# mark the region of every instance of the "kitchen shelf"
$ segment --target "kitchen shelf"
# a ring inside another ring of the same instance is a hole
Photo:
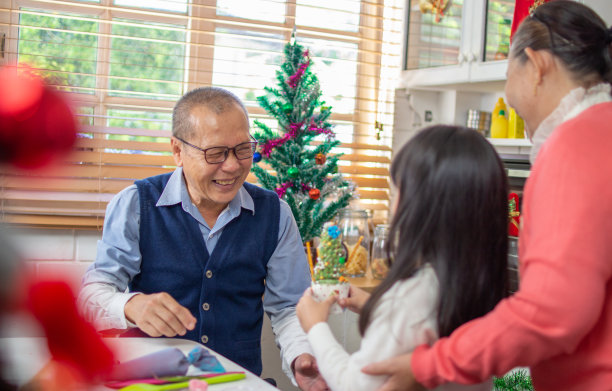
[[[490,143],[495,146],[518,147],[530,147],[533,145],[529,139],[505,138],[486,138]]]

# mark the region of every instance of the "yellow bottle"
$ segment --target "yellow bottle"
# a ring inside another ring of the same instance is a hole
[[[513,108],[510,108],[508,124],[508,138],[524,138],[524,123],[523,119],[519,116]]]
[[[508,138],[508,122],[505,116],[506,110],[506,106],[504,100],[500,97],[497,102],[493,111],[491,118],[491,123],[490,134],[491,138]]]

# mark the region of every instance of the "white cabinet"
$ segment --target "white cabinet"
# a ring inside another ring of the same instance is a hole
[[[409,59],[405,60],[408,69],[402,72],[400,84],[400,88],[441,88],[475,82],[487,82],[504,80],[507,66],[507,60],[487,61],[483,60],[486,56],[487,18],[488,3],[503,2],[509,3],[509,0],[464,0],[460,2],[455,2],[449,11],[456,14],[447,17],[460,17],[460,21],[455,19],[454,24],[460,23],[460,39],[453,44],[452,39],[451,26],[441,26],[437,28],[444,32],[446,28],[445,36],[438,37],[438,42],[432,44],[418,34],[434,34],[430,31],[438,26],[429,26],[423,21],[418,9],[418,2],[413,0],[408,13],[406,46]],[[427,64],[427,61],[415,61],[410,58],[415,56],[413,47],[428,45],[432,46],[420,50],[427,55],[442,57],[441,51],[456,53],[456,59],[441,61],[449,64],[433,67],[423,67],[418,64]],[[417,31],[411,23],[422,24],[421,31]],[[506,19],[508,23],[509,28],[510,19]],[[446,23],[451,25],[450,21]]]
[[[410,52],[410,45],[417,45],[424,39],[416,40],[414,35],[426,30],[422,27],[418,32],[410,24],[410,17],[423,24],[419,10],[413,7],[408,13],[409,17],[407,24],[407,67],[413,69],[403,70],[396,96],[394,136],[394,147],[399,147],[419,129],[431,125],[440,123],[462,125],[466,124],[468,110],[473,109],[491,112],[498,98],[503,97],[507,66],[507,59],[494,60],[495,45],[491,44],[496,39],[501,43],[503,39],[507,53],[508,35],[498,38],[494,36],[498,31],[496,25],[501,19],[504,31],[500,35],[508,34],[515,0],[464,0],[458,3],[462,5],[460,22],[461,30],[459,44],[454,47],[449,45],[444,48],[447,52],[456,48],[456,60],[450,60],[448,64],[417,69],[420,64],[428,64],[423,60],[418,61],[410,60],[415,54]],[[522,139],[490,140],[500,153],[521,154],[528,154],[530,149],[530,141]],[[487,17],[492,20],[487,24]],[[434,49],[430,52],[435,55]]]

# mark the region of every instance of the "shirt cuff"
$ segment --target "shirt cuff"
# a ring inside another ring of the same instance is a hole
[[[132,297],[136,295],[141,294],[140,292],[131,292],[127,293],[119,293],[114,296],[112,300],[109,304],[109,314],[111,318],[115,320],[118,324],[113,328],[122,329],[135,328],[137,326],[126,318],[124,309],[126,304]]]

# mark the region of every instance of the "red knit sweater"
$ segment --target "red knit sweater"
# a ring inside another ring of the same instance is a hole
[[[534,386],[537,391],[559,391],[610,390],[612,386],[612,103],[602,103],[591,107],[574,118],[560,125],[543,145],[525,187],[522,217],[524,221],[519,244],[521,287],[515,295],[502,301],[492,312],[459,328],[448,338],[441,339],[431,347],[423,346],[416,349],[412,358],[413,371],[418,381],[429,388],[448,382],[475,383],[494,375],[500,376],[516,366],[529,366],[531,370]]]

